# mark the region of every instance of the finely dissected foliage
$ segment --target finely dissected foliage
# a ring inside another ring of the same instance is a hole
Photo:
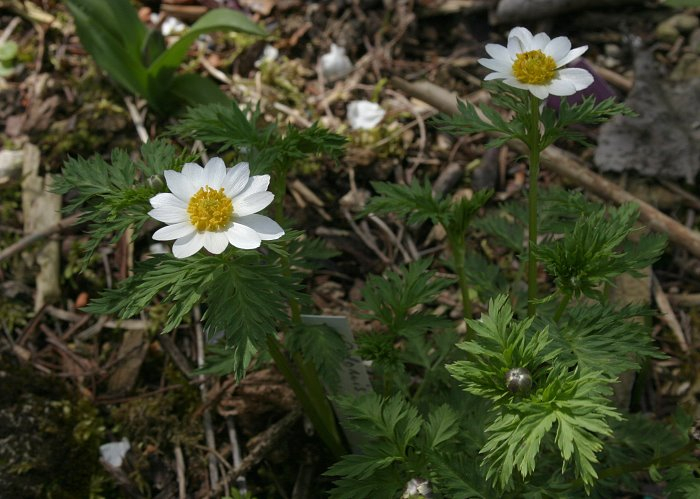
[[[428,270],[432,262],[426,259],[412,263],[407,267],[399,268],[398,272],[387,272],[384,277],[376,276],[370,276],[367,280],[363,293],[364,300],[359,305],[360,309],[369,311],[372,315],[365,315],[380,322],[388,331],[397,336],[401,335],[408,336],[418,333],[422,333],[431,328],[445,325],[440,319],[431,314],[424,312],[411,313],[411,309],[419,305],[423,305],[432,302],[440,291],[449,285],[451,281],[447,279],[435,277],[435,273]]]
[[[208,12],[195,22],[171,47],[167,48],[162,34],[157,28],[148,30],[140,21],[136,11],[129,0],[64,0],[75,21],[77,32],[83,45],[97,63],[123,88],[146,99],[154,110],[162,114],[172,112],[177,105],[184,103],[191,105],[227,101],[228,99],[215,83],[194,73],[175,74],[190,47],[200,35],[215,31],[233,31],[264,37],[268,33],[240,12],[230,9],[215,9]]]
[[[476,191],[471,199],[453,199],[448,196],[441,196],[433,194],[431,186],[427,181],[422,184],[415,179],[410,185],[400,185],[384,182],[372,182],[372,185],[379,195],[371,199],[362,213],[366,214],[373,213],[380,214],[393,213],[406,218],[410,224],[419,224],[429,220],[434,224],[440,223],[444,225],[449,233],[464,234],[471,219],[474,215],[488,200],[493,193],[491,190]]]
[[[310,325],[302,324],[290,329],[285,338],[285,344],[291,352],[299,353],[305,359],[313,363],[322,378],[329,388],[334,389],[338,386],[340,375],[340,368],[344,359],[348,357],[349,350],[342,337],[336,330],[325,325]]]
[[[478,321],[467,321],[477,336],[474,340],[456,345],[470,354],[469,360],[454,362],[447,369],[472,394],[490,399],[493,403],[493,421],[486,429],[488,440],[480,452],[485,454],[486,477],[506,490],[512,487],[516,468],[524,479],[534,471],[543,438],[556,426],[555,443],[565,464],[573,460],[575,474],[580,477],[587,488],[592,486],[597,475],[593,467],[597,460],[596,455],[602,448],[602,438],[611,434],[608,419],[620,417],[608,400],[610,379],[601,376],[600,372],[584,372],[559,362],[560,350],[550,347],[551,340],[548,327],[532,332],[532,319],[515,322],[506,296],[500,296],[489,302],[489,311]],[[532,374],[533,386],[531,392],[514,394],[505,387],[504,376],[508,369],[526,368]]]
[[[199,302],[203,295],[203,291],[224,267],[225,261],[218,257],[197,255],[189,259],[181,260],[168,255],[157,255],[135,266],[134,275],[121,282],[116,288],[105,290],[100,297],[92,300],[85,310],[97,314],[116,314],[121,318],[128,318],[134,316],[147,307],[160,292],[166,292],[165,303],[173,303],[173,307],[168,311],[164,331],[168,332],[177,327],[193,306]]]
[[[256,174],[267,173],[276,168],[287,171],[293,163],[307,159],[311,155],[324,155],[338,160],[343,152],[346,139],[315,124],[308,128],[300,129],[288,125],[283,133],[276,123],[262,125],[262,116],[259,108],[247,107],[242,108],[232,101],[226,104],[214,104],[196,107],[188,110],[181,121],[172,127],[171,133],[181,136],[186,135],[200,140],[205,144],[219,147],[219,150],[242,150],[242,159],[248,161]]]
[[[643,359],[651,357],[664,358],[654,345],[650,327],[645,323],[653,313],[645,307],[628,305],[618,310],[608,304],[581,303],[569,308],[560,324],[549,324],[552,346],[559,349],[558,361],[570,367],[576,366],[581,373],[597,372],[614,379],[624,371],[640,369]]]
[[[342,398],[338,402],[349,419],[350,425],[368,437],[361,445],[362,453],[345,456],[324,474],[332,476],[341,476],[335,482],[336,488],[331,491],[330,497],[341,499],[376,497],[398,497],[408,481],[413,478],[433,476],[434,463],[443,463],[449,459],[442,453],[459,433],[458,415],[446,405],[439,406],[424,419],[419,412],[399,395],[385,399],[373,393],[356,398]]]
[[[426,181],[421,184],[418,180],[414,180],[410,185],[401,185],[384,182],[372,182],[372,186],[380,196],[371,198],[364,212],[380,214],[393,213],[406,218],[409,223],[414,224],[422,223],[429,220],[433,223],[442,223],[445,219],[449,210],[449,200],[442,198],[437,198],[433,195],[431,185]]]
[[[428,271],[431,261],[426,259],[415,262],[394,272],[387,272],[384,277],[376,276],[369,277],[363,290],[363,301],[358,304],[364,318],[376,320],[382,328],[357,337],[360,354],[365,358],[374,362],[378,377],[383,379],[383,383],[408,394],[410,386],[405,364],[423,367],[428,374],[436,369],[442,369],[442,363],[450,351],[455,337],[448,331],[442,331],[450,325],[449,321],[436,316],[426,309],[417,309],[431,304],[440,292],[451,284],[450,280],[436,277],[434,272]],[[403,344],[401,349],[394,348],[397,343]],[[424,378],[424,383],[430,382]]]
[[[659,257],[666,245],[666,238],[658,235],[642,236],[642,243],[636,246],[636,251],[625,251],[623,244],[628,236],[635,230],[634,225],[638,216],[638,208],[632,204],[625,204],[618,208],[606,209],[602,207],[584,217],[579,217],[573,228],[569,230],[564,238],[546,241],[536,247],[536,254],[543,263],[549,274],[554,276],[558,290],[565,295],[576,297],[582,294],[591,298],[602,299],[601,291],[597,289],[600,284],[611,284],[614,277],[626,273],[634,273],[649,265]],[[627,247],[634,247],[631,243],[627,243]]]
[[[529,143],[527,135],[527,123],[523,121],[528,114],[528,91],[514,88],[499,82],[488,82],[483,86],[492,93],[492,101],[496,106],[516,111],[510,122],[505,120],[501,114],[486,104],[481,103],[478,107],[460,100],[458,104],[458,113],[454,116],[441,114],[432,119],[433,125],[444,131],[457,134],[472,133],[494,133],[499,135],[488,143],[488,147],[497,147],[513,139],[517,139],[525,143]],[[587,143],[583,134],[569,128],[573,124],[600,124],[618,114],[635,115],[625,104],[615,102],[613,97],[597,103],[593,97],[588,97],[576,104],[569,104],[564,98],[558,108],[544,107],[540,119],[545,128],[539,146],[541,150],[560,139],[572,140],[583,144]]]
[[[111,236],[111,242],[115,244],[129,227],[133,227],[135,236],[149,218],[148,213],[150,209],[149,199],[156,193],[162,185],[161,175],[164,170],[179,167],[191,157],[187,155],[178,154],[175,148],[166,141],[158,140],[142,145],[141,150],[141,160],[133,160],[126,151],[119,149],[113,150],[109,163],[97,155],[87,158],[69,158],[64,164],[62,175],[54,177],[53,189],[59,194],[74,193],[75,195],[65,206],[64,211],[69,212],[81,209],[80,222],[89,224],[90,239],[86,243],[83,268],[87,265],[93,253],[107,236]]]
[[[237,376],[242,377],[253,355],[264,346],[268,334],[274,331],[280,322],[285,323],[289,321],[286,310],[289,297],[298,298],[298,285],[289,277],[284,274],[276,258],[255,253],[231,249],[219,256],[195,255],[186,259],[177,259],[169,255],[158,255],[138,264],[133,275],[121,283],[117,288],[104,291],[101,297],[91,301],[85,311],[97,314],[115,314],[121,318],[131,317],[147,307],[162,292],[164,302],[174,304],[169,310],[163,332],[169,332],[178,326],[196,304],[202,303],[207,305],[203,320],[210,336],[222,330],[230,357],[235,360],[230,362]]]

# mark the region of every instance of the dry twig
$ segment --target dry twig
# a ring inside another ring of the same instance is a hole
[[[266,430],[255,439],[260,442],[242,461],[240,465],[226,474],[226,479],[230,481],[233,480],[247,472],[255,465],[260,462],[269,450],[273,448],[286,433],[294,426],[301,416],[302,412],[300,407],[295,407],[292,411]],[[223,481],[210,491],[210,497],[219,497],[224,488]]]

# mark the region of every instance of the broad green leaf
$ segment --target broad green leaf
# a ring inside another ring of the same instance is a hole
[[[101,0],[64,0],[76,23],[76,29],[82,44],[99,66],[103,69],[122,86],[134,94],[146,95],[146,73],[140,59],[140,51],[146,31],[145,26],[139,21],[135,11],[128,0],[116,0],[108,2]]]
[[[177,98],[191,106],[210,104],[225,104],[230,100],[212,80],[193,73],[178,75],[175,77],[169,90]]]
[[[159,29],[150,29],[147,36],[145,37],[143,45],[141,48],[141,61],[146,68],[165,51],[167,47],[164,36]]]
[[[222,8],[209,11],[194,23],[191,27],[177,42],[157,58],[148,69],[150,75],[157,80],[167,79],[177,68],[183,60],[191,44],[202,34],[217,31],[232,31],[246,33],[263,37],[267,35],[266,31],[240,12],[229,9]]]
[[[12,41],[8,41],[6,42],[0,43],[0,61],[5,61],[9,62],[15,57],[17,53],[18,47],[16,43]]]

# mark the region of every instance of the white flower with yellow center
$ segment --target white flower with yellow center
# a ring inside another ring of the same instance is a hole
[[[496,44],[487,44],[485,49],[492,59],[482,58],[477,62],[495,72],[486,76],[485,80],[501,79],[507,84],[514,87],[527,90],[540,99],[546,99],[549,95],[562,96],[569,96],[593,84],[593,77],[586,69],[574,68],[563,68],[563,66],[575,60],[587,50],[587,45],[572,49],[570,40],[564,36],[551,39],[545,32],[534,35],[524,27],[516,27],[511,30],[508,37],[507,47]]]
[[[154,209],[149,212],[150,216],[168,225],[156,231],[152,237],[159,241],[175,240],[173,247],[174,257],[181,258],[191,256],[203,247],[213,254],[221,254],[229,244],[241,249],[254,249],[260,246],[262,240],[275,240],[284,235],[284,231],[273,219],[256,213],[268,206],[275,196],[267,190],[270,179],[269,175],[250,176],[249,163],[241,163],[227,169],[221,158],[211,158],[203,168],[195,163],[186,163],[180,172],[168,169],[163,173],[170,193],[160,193],[149,200]]]

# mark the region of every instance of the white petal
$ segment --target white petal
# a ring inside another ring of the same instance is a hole
[[[203,247],[203,238],[199,232],[194,232],[188,236],[177,239],[173,245],[173,255],[177,258],[185,258],[194,254]]]
[[[571,48],[571,44],[570,40],[566,37],[561,36],[553,39],[544,47],[543,52],[553,58],[555,62],[560,60],[564,58],[569,52]]]
[[[215,157],[208,161],[204,168],[204,174],[205,184],[212,188],[217,190],[221,187],[226,175],[226,167],[224,162],[221,158]]]
[[[512,86],[516,88],[527,90],[529,90],[530,85],[529,84],[525,84],[521,82],[514,77],[513,76],[509,76],[504,79],[504,83],[510,86]]]
[[[548,85],[535,85],[529,84],[527,89],[536,97],[540,99],[544,99],[548,97],[549,93],[548,89]]]
[[[350,102],[347,106],[347,119],[352,129],[356,130],[358,129],[369,130],[377,126],[384,117],[385,113],[384,109],[376,103],[365,100],[357,100]]]
[[[249,168],[249,164],[246,162],[242,162],[237,164],[228,171],[222,186],[225,188],[225,194],[229,197],[233,197],[239,194],[244,188],[248,182],[250,173]]]
[[[489,81],[487,80],[502,79],[510,78],[513,76],[512,75],[499,72],[495,72],[489,74],[484,77],[484,80]]]
[[[233,208],[235,216],[240,217],[255,213],[267,207],[274,199],[274,195],[270,191],[265,191],[252,194],[244,198],[233,198]]]
[[[584,69],[580,68],[565,68],[558,71],[559,77],[561,79],[569,81],[573,83],[577,91],[584,89],[591,85],[593,83],[594,79],[591,73]]]
[[[547,45],[550,41],[550,37],[545,33],[537,33],[533,38],[532,44],[530,50],[543,50]]]
[[[185,209],[162,208],[161,207],[155,208],[148,213],[151,217],[157,220],[167,224],[173,224],[185,222],[189,220],[188,214]]]
[[[196,230],[189,221],[174,224],[163,227],[156,231],[152,236],[154,240],[160,241],[164,241],[176,239],[187,236],[188,235]]]
[[[532,40],[533,42],[533,36],[529,30],[523,27],[515,27],[509,32],[508,39],[508,50],[510,51],[515,46],[519,46],[517,52],[523,52],[531,50]],[[513,42],[514,45],[511,45],[511,40],[518,40]]]
[[[550,94],[558,96],[568,96],[572,95],[576,92],[576,88],[573,82],[567,80],[561,79],[554,80],[548,85]]]
[[[494,59],[498,61],[504,62],[511,63],[512,59],[511,55],[507,48],[501,45],[495,44],[487,44],[485,47],[486,52]]]
[[[199,165],[195,163],[186,163],[183,167],[181,172],[189,181],[195,189],[195,191],[206,185],[205,182],[204,169]]]
[[[509,37],[507,43],[507,49],[509,53],[511,60],[515,60],[518,53],[525,51],[519,38],[515,37]]]
[[[170,191],[177,197],[186,203],[189,199],[197,190],[189,180],[182,174],[173,170],[166,170],[164,173],[166,183]]]
[[[112,466],[117,468],[121,467],[124,458],[126,454],[130,449],[130,442],[124,437],[121,442],[115,442],[104,444],[99,447],[102,459],[103,459]]]
[[[240,198],[244,198],[252,194],[260,192],[266,191],[269,185],[270,179],[270,175],[264,174],[266,175],[259,175],[250,177],[244,189],[238,195]]]
[[[261,243],[261,238],[256,231],[249,227],[234,222],[231,228],[226,231],[226,235],[230,243],[235,247],[242,249],[254,249],[259,247]]]
[[[226,232],[205,232],[202,234],[203,238],[203,245],[205,249],[213,254],[219,254],[223,252],[226,248],[229,242]]]
[[[336,44],[331,44],[330,52],[325,54],[320,57],[320,62],[321,70],[325,77],[330,81],[336,80],[345,76],[351,72],[353,68],[352,62],[346,54],[345,48],[337,46]]]
[[[578,47],[572,50],[561,59],[557,60],[555,57],[555,61],[558,67],[563,66],[575,60],[588,50],[588,46]]]
[[[151,204],[154,208],[175,208],[186,209],[187,205],[186,202],[180,199],[171,193],[159,193],[154,196],[149,200]]]
[[[252,214],[246,216],[237,218],[235,222],[246,226],[256,231],[262,240],[274,240],[284,236],[284,231],[279,224],[270,218],[259,214]]]
[[[504,72],[508,73],[512,71],[512,63],[499,60],[491,59],[479,59],[478,62],[483,66],[489,69],[500,72]]]

